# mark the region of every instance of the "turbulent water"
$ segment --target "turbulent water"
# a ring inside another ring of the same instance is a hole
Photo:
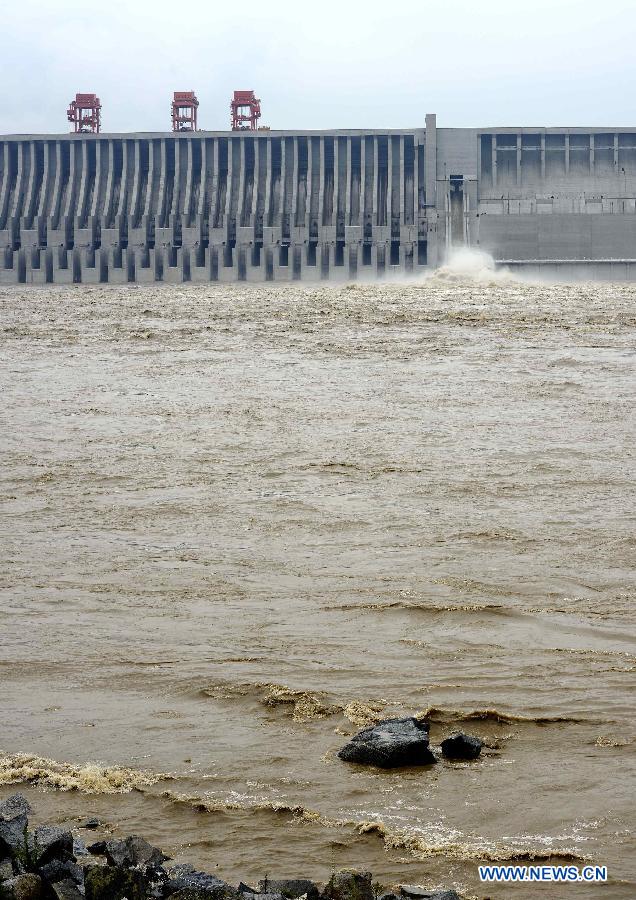
[[[634,486],[636,363],[636,286],[522,284],[502,275],[443,272],[421,283],[347,286],[158,286],[0,290],[2,408],[0,490],[2,510],[0,798],[21,787],[43,821],[98,815],[115,835],[139,832],[175,856],[233,880],[296,875],[326,880],[333,866],[369,867],[380,882],[454,886],[472,897],[535,897],[535,888],[478,885],[477,863],[482,860],[592,861],[609,865],[608,899],[634,897],[634,728],[636,508]],[[487,742],[480,761],[389,773],[346,765],[334,753],[359,726],[392,714],[429,712],[433,744],[459,726]],[[554,886],[549,897],[597,897],[599,888]]]

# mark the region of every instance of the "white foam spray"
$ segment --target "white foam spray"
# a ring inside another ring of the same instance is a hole
[[[497,268],[494,258],[489,254],[483,251],[465,247],[451,249],[445,264],[433,272],[431,277],[438,280],[449,281],[470,281],[482,283],[508,283],[520,280],[505,268]]]

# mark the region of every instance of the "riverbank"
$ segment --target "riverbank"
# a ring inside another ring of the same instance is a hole
[[[454,890],[430,891],[420,886],[399,886],[396,893],[386,890],[367,872],[333,872],[327,884],[321,886],[306,878],[264,878],[256,888],[243,883],[232,886],[215,875],[197,870],[189,864],[166,866],[170,858],[140,836],[132,835],[122,839],[97,840],[87,845],[72,831],[60,825],[48,824],[29,829],[30,804],[22,794],[15,794],[0,804],[0,900],[144,900],[168,898],[175,900],[338,900],[398,900],[398,896],[415,900],[462,900]],[[94,817],[83,823],[84,829],[99,830],[101,823]]]

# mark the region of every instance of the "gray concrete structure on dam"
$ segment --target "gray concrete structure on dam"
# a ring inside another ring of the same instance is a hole
[[[12,136],[0,137],[0,283],[112,283],[160,281],[278,281],[364,278],[425,271],[443,262],[451,246],[477,247],[512,266],[553,275],[628,278],[636,276],[636,129],[437,129],[435,115],[427,115],[422,129],[390,131],[285,132],[281,131]]]

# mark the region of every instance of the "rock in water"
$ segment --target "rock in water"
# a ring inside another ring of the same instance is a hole
[[[346,745],[338,752],[338,757],[344,761],[373,765],[383,768],[392,768],[402,766],[410,766],[429,765],[437,761],[429,747],[428,724],[413,717],[389,719],[363,729]]]
[[[32,810],[25,797],[19,793],[11,796],[0,805],[0,849],[15,850],[25,845],[25,834],[28,823],[28,816]]]
[[[479,738],[459,732],[454,734],[442,741],[441,746],[442,753],[446,758],[453,759],[476,759],[480,754],[483,744]]]
[[[161,863],[168,859],[159,849],[154,847],[142,838],[136,835],[132,835],[122,840],[111,840],[106,842],[104,852],[109,864],[125,868],[141,866],[153,868],[161,865]]]
[[[329,900],[374,900],[374,893],[372,883],[372,876],[370,872],[341,871],[333,874],[322,895]]]

